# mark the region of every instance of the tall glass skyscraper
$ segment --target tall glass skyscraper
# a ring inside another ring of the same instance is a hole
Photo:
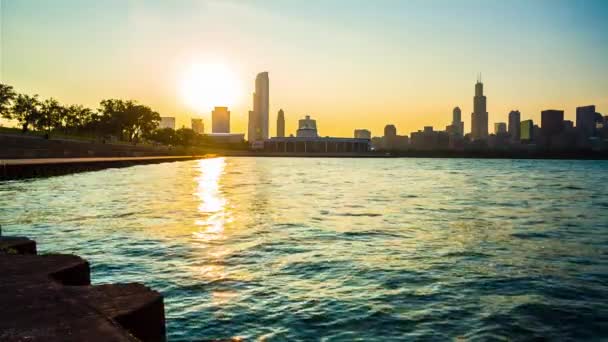
[[[263,72],[256,75],[255,86],[255,91],[253,95],[253,110],[249,112],[248,137],[249,142],[263,141],[269,138],[269,81],[268,72]]]

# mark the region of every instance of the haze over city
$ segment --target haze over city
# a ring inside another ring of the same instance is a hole
[[[0,1],[1,55],[0,78],[18,91],[56,98],[63,103],[76,103],[96,108],[102,98],[133,99],[152,107],[163,115],[177,117],[177,126],[189,126],[190,117],[202,116],[209,125],[212,106],[229,106],[233,132],[246,132],[255,75],[262,70],[270,72],[270,131],[275,132],[276,112],[284,108],[288,134],[296,130],[297,120],[308,114],[318,120],[320,135],[351,136],[354,128],[366,128],[379,136],[387,123],[395,124],[400,134],[408,134],[427,125],[445,127],[455,106],[462,108],[465,131],[470,131],[473,87],[477,74],[481,72],[488,101],[489,123],[504,121],[509,110],[518,109],[526,119],[540,120],[540,111],[547,108],[564,109],[566,119],[574,120],[576,106],[595,104],[600,112],[608,112],[608,23],[605,19],[608,5],[605,1],[457,1],[356,1],[348,3],[323,1],[290,2],[278,1],[106,1],[102,2],[50,1]]]

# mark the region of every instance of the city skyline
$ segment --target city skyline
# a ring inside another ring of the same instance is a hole
[[[271,74],[268,132],[276,132],[276,113],[281,107],[287,113],[285,133],[296,132],[298,118],[309,113],[324,125],[323,134],[334,136],[351,136],[353,129],[364,127],[378,137],[387,123],[395,124],[399,134],[409,134],[424,126],[445,127],[455,105],[462,109],[465,133],[471,130],[470,114],[473,110],[469,86],[477,73],[483,72],[489,125],[504,121],[511,110],[518,109],[523,117],[540,123],[542,109],[553,108],[564,110],[565,119],[576,122],[576,107],[594,104],[598,112],[608,112],[608,79],[600,77],[608,72],[606,32],[608,23],[598,19],[606,14],[608,5],[600,1],[589,1],[582,4],[563,1],[511,2],[508,6],[495,2],[485,2],[477,25],[466,25],[474,15],[468,13],[479,1],[463,1],[456,4],[440,1],[411,4],[388,1],[372,6],[363,2],[352,8],[343,8],[336,2],[284,5],[279,2],[182,2],[176,6],[160,1],[148,6],[112,1],[101,4],[71,1],[60,1],[49,4],[27,1],[1,2],[2,35],[0,73],[3,82],[14,86],[17,91],[57,98],[62,103],[79,103],[95,109],[102,98],[131,98],[154,108],[164,116],[176,117],[176,127],[189,126],[190,118],[201,117],[210,124],[211,110],[196,113],[179,94],[179,74],[193,60],[203,63],[221,63],[233,72],[240,84],[235,104],[214,103],[213,106],[229,106],[233,132],[247,132],[248,112],[251,108],[251,77],[264,69]],[[218,18],[233,15],[234,27],[214,26]],[[375,25],[372,18],[385,20],[382,27]],[[310,24],[303,20],[306,14],[312,15]],[[36,58],[41,54],[47,56],[43,62]],[[395,20],[404,15],[408,20]]]

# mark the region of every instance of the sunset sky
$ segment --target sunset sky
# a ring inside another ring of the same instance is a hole
[[[20,92],[40,94],[42,98],[53,97],[66,104],[79,103],[95,108],[103,98],[130,98],[150,106],[165,116],[177,116],[178,126],[190,126],[190,117],[204,117],[206,132],[211,128],[209,106],[216,101],[230,102],[213,105],[230,105],[232,132],[246,132],[248,111],[252,108],[251,94],[257,72],[268,71],[270,78],[270,131],[275,134],[276,113],[281,107],[285,111],[287,133],[295,133],[298,119],[307,114],[316,119],[320,135],[352,136],[354,128],[368,128],[378,137],[387,123],[396,124],[399,134],[408,134],[428,124],[442,130],[450,122],[452,107],[462,107],[465,130],[469,131],[476,75],[481,72],[488,101],[490,132],[494,122],[506,121],[510,109],[520,109],[523,119],[539,120],[541,109],[565,109],[567,119],[574,120],[575,106],[595,104],[599,112],[608,115],[608,1],[515,0],[511,1],[451,0],[372,1],[288,0],[191,0],[165,1],[1,0],[0,79]],[[200,90],[205,92],[200,101],[191,98]],[[198,76],[198,65],[211,71]],[[228,81],[218,79],[224,75],[231,76]]]

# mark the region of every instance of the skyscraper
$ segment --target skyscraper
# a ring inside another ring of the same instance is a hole
[[[530,142],[534,140],[534,125],[533,120],[525,120],[520,122],[520,138],[522,142]]]
[[[475,85],[474,110],[471,117],[472,117],[471,123],[472,125],[471,135],[474,140],[486,139],[488,135],[488,115],[486,103],[486,96],[483,95],[483,83],[481,83],[481,79],[479,79]]]
[[[497,135],[502,135],[507,133],[507,124],[503,122],[499,122],[494,124],[494,134]]]
[[[562,110],[545,110],[541,112],[541,127],[543,136],[549,138],[558,135],[563,131],[564,111]]]
[[[278,113],[277,120],[277,137],[285,137],[285,123],[284,112],[281,108]]]
[[[576,126],[577,130],[581,133],[583,137],[588,138],[594,136],[595,130],[596,129],[595,106],[590,104],[589,106],[576,107]]]
[[[248,133],[247,138],[250,144],[256,141],[256,130],[258,126],[257,122],[258,120],[256,113],[253,111],[249,111],[248,114]]]
[[[458,136],[462,137],[464,134],[464,122],[461,121],[461,110],[458,106],[453,109],[453,118],[451,128],[453,133]]]
[[[262,141],[268,139],[269,135],[269,83],[268,72],[263,72],[256,75],[255,86],[255,91],[253,94],[253,110],[249,112],[248,137],[249,142]]]
[[[519,111],[517,110],[513,110],[509,113],[508,118],[508,132],[511,138],[511,140],[515,142],[520,140],[520,133],[521,129],[520,125],[521,119],[521,115]]]
[[[216,107],[212,112],[212,133],[230,133],[230,112],[227,107]]]

